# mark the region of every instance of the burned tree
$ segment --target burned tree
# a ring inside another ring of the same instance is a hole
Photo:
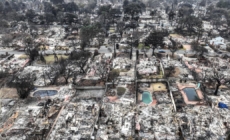
[[[108,75],[109,69],[107,63],[104,61],[100,61],[102,62],[98,65],[97,66],[96,65],[94,69],[102,81],[106,82],[106,76]]]
[[[54,57],[54,61],[57,62],[58,62],[58,57],[56,53],[55,52],[53,53]]]
[[[28,36],[24,38],[23,41],[26,47],[26,52],[29,53],[31,53],[28,51],[30,51],[34,44],[33,45],[34,41],[33,43],[33,38],[30,36]]]
[[[178,43],[172,39],[169,40],[172,42],[172,45],[169,46],[169,50],[170,50],[172,54],[172,58],[174,58],[174,53],[178,50],[179,46],[178,48]]]
[[[203,54],[208,52],[209,51],[198,43],[199,42],[194,41],[192,43],[191,41],[191,46],[192,50],[196,51],[197,58],[199,56],[203,56]]]
[[[115,81],[117,80],[117,76],[118,77],[120,72],[118,71],[120,70],[113,70],[109,73],[108,78],[108,80],[112,82],[114,88]]]
[[[13,36],[9,34],[2,36],[2,45],[5,47],[9,47],[10,44],[13,40]]]
[[[64,72],[63,76],[65,80],[65,83],[68,84],[68,79],[71,77],[72,73],[71,69],[70,68],[66,68],[65,73]]]
[[[213,76],[212,77],[216,82],[216,86],[214,94],[216,97],[218,94],[219,88],[222,84],[224,80],[224,76],[221,72],[216,69],[214,69],[213,72]]]
[[[65,59],[61,57],[59,63],[58,61],[59,71],[59,75],[63,76],[64,80],[65,78],[65,83],[68,84],[68,80],[72,75],[72,70],[67,66],[71,63],[70,62],[69,60],[65,60]]]
[[[73,72],[73,76],[72,83],[74,85],[76,85],[77,75],[78,77],[79,73],[77,70],[77,72]]]
[[[39,53],[37,49],[34,49],[30,50],[29,48],[29,54],[30,62],[33,62],[39,55]]]
[[[7,71],[0,71],[0,79],[3,78],[7,77],[8,75]]]
[[[125,7],[124,5],[124,13],[131,16],[132,21],[133,20],[135,16],[142,12],[142,6],[146,6],[142,4],[144,3],[140,4],[139,2],[130,2],[132,3],[128,3]]]
[[[87,51],[72,51],[69,58],[70,60],[74,61],[74,62],[80,69],[80,73],[85,73],[85,67],[88,61],[88,59],[91,55],[91,53]]]
[[[58,74],[58,67],[54,66],[48,66],[49,69],[46,71],[44,71],[45,76],[47,76],[50,81],[50,84],[53,85],[56,83],[58,76],[59,72]]]
[[[171,76],[173,76],[171,75],[175,73],[175,66],[170,66],[167,68],[165,68],[165,77],[168,78]]]
[[[43,55],[41,53],[40,55],[40,61],[46,64],[46,61]]]
[[[83,57],[84,58],[79,58],[81,59],[76,62],[77,65],[80,69],[80,73],[85,73],[85,67],[88,61],[88,59],[87,59]]]
[[[210,85],[215,84],[215,90],[213,94],[216,96],[218,95],[218,92],[221,85],[227,83],[228,81],[227,82],[226,77],[222,72],[221,70],[220,72],[220,69],[216,67],[216,63],[214,61],[212,65],[213,69],[211,71],[207,70],[203,70],[202,76],[202,80],[208,84]]]
[[[33,81],[35,80],[35,75],[33,74],[28,73],[28,74],[16,76],[14,76],[12,81],[9,84],[10,87],[13,87],[17,89],[17,93],[21,99],[23,99],[27,98],[31,90],[34,89]]]
[[[105,34],[104,33],[100,33],[97,35],[98,45],[100,49],[101,45],[103,45],[105,41]]]

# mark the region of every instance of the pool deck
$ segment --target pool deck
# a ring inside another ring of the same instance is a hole
[[[194,88],[198,96],[201,100],[203,100],[203,96],[201,90],[200,89],[196,89],[197,86],[194,84],[184,84],[178,83],[177,85],[179,90],[180,90],[181,93],[183,97],[185,103],[187,104],[196,105],[204,103],[201,101],[202,102],[198,101],[189,101],[187,96],[185,92],[182,90],[185,88]]]
[[[147,87],[138,88],[141,89],[143,91],[147,91],[151,94],[152,100],[153,101],[149,104],[147,105],[154,106],[157,104],[157,100],[153,98],[153,93],[156,92],[162,91],[163,92],[167,91],[166,85],[163,83],[151,83],[149,88]],[[141,105],[146,105],[146,104],[142,102],[142,94],[140,93],[138,93],[138,101],[141,101]]]

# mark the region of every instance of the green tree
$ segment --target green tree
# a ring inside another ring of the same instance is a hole
[[[178,17],[182,17],[191,16],[192,13],[194,13],[194,10],[192,9],[192,5],[188,4],[184,4],[182,5],[181,6],[181,7],[178,12]]]
[[[64,3],[64,0],[49,0],[53,3],[56,4],[60,4]]]
[[[108,19],[110,15],[111,5],[107,5],[99,7],[98,14],[99,15],[103,18],[103,24],[105,24],[106,19]]]
[[[163,41],[164,37],[167,37],[169,35],[168,32],[162,31],[155,31],[151,33],[150,34],[146,39],[145,42],[145,46],[151,46],[152,48],[152,55],[154,55],[154,53],[155,49],[159,46],[163,46],[164,45]]]
[[[2,2],[0,2],[0,15],[4,10],[4,6]]]
[[[45,13],[45,18],[47,26],[48,25],[53,23],[51,22],[54,22],[56,18],[55,17],[52,13]]]
[[[178,4],[178,0],[173,0],[173,4],[177,5]]]
[[[117,23],[117,32],[119,32],[121,37],[122,37],[124,29],[125,29],[125,23],[122,21],[121,21]]]
[[[146,5],[147,6],[151,8],[155,8],[153,9],[160,7],[161,5],[161,1],[155,0],[147,0]]]
[[[131,16],[131,19],[134,19],[134,16],[138,16],[141,12],[142,14],[142,7],[140,6],[141,5],[135,2],[133,2],[129,3],[126,7],[125,5],[124,12],[124,13]]]
[[[35,11],[30,9],[30,11],[29,9],[26,13],[26,16],[28,20],[28,21],[32,22],[33,18],[36,16]]]
[[[198,4],[201,6],[205,7],[206,5],[207,0],[203,0]]]
[[[202,20],[197,17],[193,16],[186,16],[188,17],[181,18],[178,22],[178,29],[183,30],[181,31],[185,30],[184,31],[189,33],[190,36],[193,32],[194,33],[196,34],[198,30],[199,27],[199,29],[202,28],[203,22],[202,24]]]
[[[93,25],[84,26],[81,28],[80,35],[80,39],[82,44],[81,45],[82,50],[84,50],[85,46],[89,45],[90,41],[95,37],[100,30],[98,27],[92,24]]]
[[[71,2],[71,3],[64,4],[63,7],[65,12],[70,12],[70,13],[78,11],[79,8],[78,7],[76,3],[75,2]]]
[[[127,6],[129,3],[129,1],[128,0],[124,0],[123,4],[123,8]]]
[[[222,8],[230,9],[230,1],[228,0],[220,0],[216,5],[217,7]]]
[[[114,20],[117,14],[121,14],[121,13],[120,9],[115,8],[111,8],[109,12],[110,17],[112,18],[112,22],[114,23]]]
[[[67,24],[72,25],[70,24],[75,23],[75,25],[78,21],[78,19],[77,15],[70,13],[66,13],[65,16],[64,22]]]

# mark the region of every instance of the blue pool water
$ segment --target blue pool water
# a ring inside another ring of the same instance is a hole
[[[152,98],[150,92],[146,91],[145,90],[142,94],[142,102],[146,103],[147,104],[151,103],[152,102]]]
[[[183,90],[186,94],[187,97],[189,101],[199,101],[200,100],[195,89],[196,88],[184,88]]]
[[[49,96],[53,96],[57,94],[57,91],[55,90],[39,90],[37,91],[33,94],[35,98],[36,97],[42,97]]]

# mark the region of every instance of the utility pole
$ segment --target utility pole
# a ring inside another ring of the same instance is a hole
[[[114,59],[116,56],[116,40],[117,42],[120,38],[121,37],[117,36],[117,34],[112,34],[110,37],[111,40],[114,44]]]
[[[133,43],[133,37],[132,33],[130,37],[131,39],[131,48],[130,55],[130,59],[132,59],[132,55]]]

